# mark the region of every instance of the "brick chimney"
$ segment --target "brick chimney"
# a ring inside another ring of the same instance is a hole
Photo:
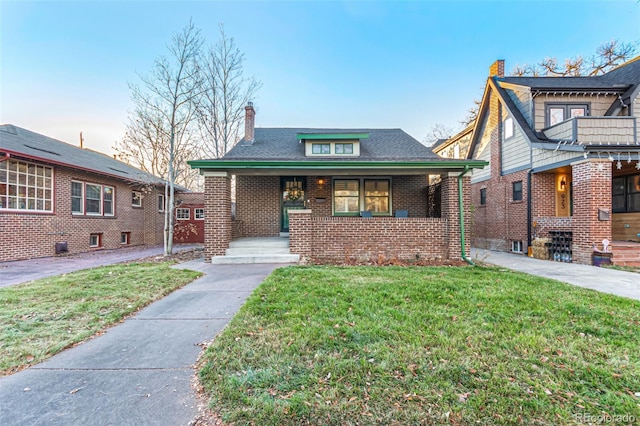
[[[255,128],[255,111],[252,102],[248,102],[245,108],[245,128],[244,143],[253,143],[255,140],[254,132]]]
[[[504,70],[505,61],[501,59],[494,61],[494,63],[490,66],[489,73],[489,77],[493,77],[496,76],[500,78],[505,77]]]

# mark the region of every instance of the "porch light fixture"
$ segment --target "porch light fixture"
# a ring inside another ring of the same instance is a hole
[[[563,192],[566,190],[566,184],[567,186],[566,177],[567,176],[561,175],[559,180],[558,189]]]
[[[324,188],[325,180],[322,178],[318,178],[317,181],[317,185],[319,190],[322,190]]]

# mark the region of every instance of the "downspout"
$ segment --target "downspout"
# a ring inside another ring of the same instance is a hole
[[[464,175],[470,171],[469,166],[465,164],[465,171],[458,175],[458,185],[459,207],[459,213],[461,241],[461,253],[462,259],[466,261],[469,265],[475,266],[474,262],[467,256],[465,248],[466,243],[465,240],[464,214],[463,199],[463,188],[462,179]]]
[[[531,196],[532,192],[532,173],[533,169],[529,169],[528,173],[527,188],[527,253],[528,255],[528,250],[532,243],[532,200]]]
[[[1,158],[0,157],[0,162],[2,162],[9,159],[12,156],[8,153],[5,153],[5,157]]]

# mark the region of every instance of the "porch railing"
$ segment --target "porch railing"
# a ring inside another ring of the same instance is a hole
[[[637,117],[575,117],[542,130],[545,136],[550,140],[556,142],[565,142],[586,145],[640,145],[637,133]]]

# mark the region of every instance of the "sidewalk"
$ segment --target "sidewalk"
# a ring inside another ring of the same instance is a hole
[[[125,248],[109,250],[102,250],[65,256],[47,257],[18,261],[0,262],[0,287],[12,285],[47,277],[59,275],[70,272],[134,260],[154,256],[159,256],[163,254],[163,246],[134,246]],[[188,250],[202,246],[199,244],[174,244],[174,253],[184,250]]]
[[[0,425],[188,425],[198,414],[195,392],[191,385],[194,373],[193,366],[202,350],[201,343],[212,339],[227,323],[255,288],[275,269],[286,265],[207,265],[200,259],[173,266],[205,272],[204,276],[144,309],[133,317],[107,330],[105,334],[61,353],[40,364],[18,373],[0,379]]]
[[[579,264],[558,262],[536,259],[521,255],[478,249],[471,249],[471,256],[472,260],[496,265],[530,274],[553,279],[581,287],[634,299],[640,300],[640,274]]]

